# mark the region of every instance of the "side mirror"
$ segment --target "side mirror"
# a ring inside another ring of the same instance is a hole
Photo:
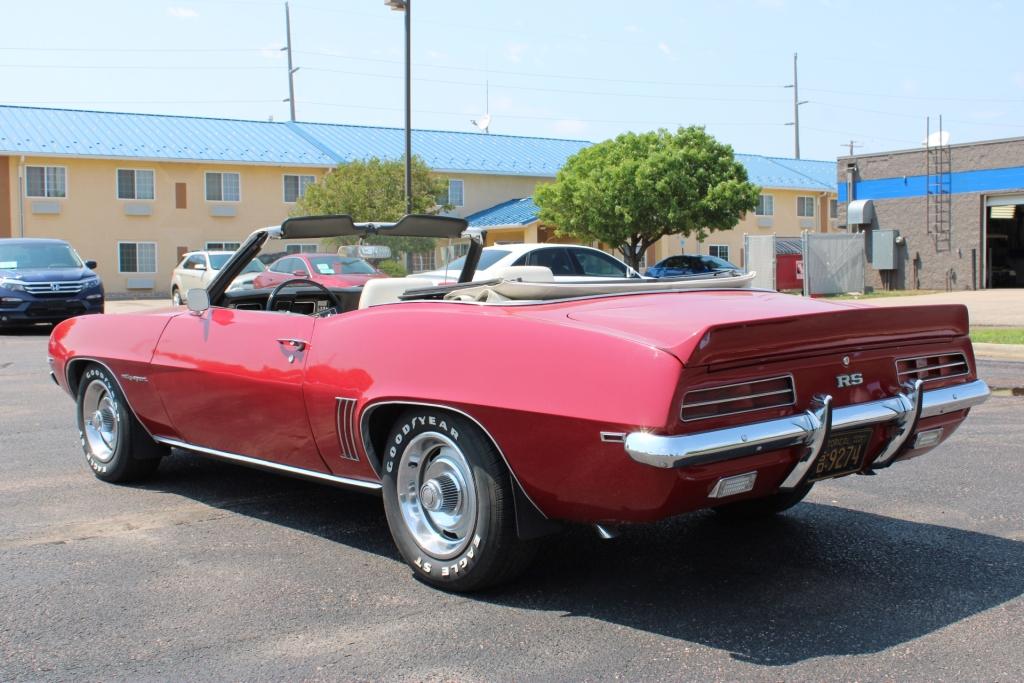
[[[302,270],[294,270],[292,274],[296,276],[303,277],[308,277],[309,275],[306,271]]]
[[[196,264],[193,269],[197,271],[206,271],[207,267],[203,264]]]
[[[208,290],[201,288],[193,288],[188,290],[187,295],[187,308],[193,313],[199,315],[210,308],[210,302]]]
[[[98,264],[95,260],[86,260],[84,264],[86,268],[92,270],[96,268]]]

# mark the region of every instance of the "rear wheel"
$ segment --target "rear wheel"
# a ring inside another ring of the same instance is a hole
[[[764,497],[724,504],[713,508],[715,512],[727,519],[734,520],[747,520],[768,517],[778,514],[794,506],[803,500],[813,487],[813,483],[807,483],[791,491],[780,492]]]
[[[135,481],[151,476],[157,470],[161,457],[169,452],[168,448],[154,442],[128,408],[124,397],[109,371],[101,365],[90,364],[79,381],[76,407],[81,443],[88,464],[98,478],[105,481],[117,483]]]
[[[482,589],[511,579],[527,567],[534,554],[534,545],[517,538],[511,476],[492,442],[473,422],[461,416],[430,408],[419,408],[405,412],[393,427],[389,435],[383,463],[383,495],[388,524],[399,551],[418,577],[431,585],[451,591],[470,591]]]
[[[172,297],[171,295],[173,305],[178,306],[182,305],[183,303],[182,297],[179,288],[175,286],[172,289]]]

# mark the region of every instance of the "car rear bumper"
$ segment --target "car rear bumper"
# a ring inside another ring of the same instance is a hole
[[[831,432],[859,427],[890,423],[895,427],[893,434],[871,466],[875,468],[888,466],[902,453],[913,446],[919,420],[964,410],[984,402],[991,393],[985,382],[977,381],[926,391],[920,381],[905,385],[904,391],[893,397],[881,400],[833,408],[831,396],[818,396],[810,409],[798,415],[722,429],[675,436],[635,432],[627,434],[624,442],[625,450],[634,461],[659,468],[681,468],[719,462],[801,445],[807,446],[806,451],[779,488],[786,490],[799,486],[818,457]]]

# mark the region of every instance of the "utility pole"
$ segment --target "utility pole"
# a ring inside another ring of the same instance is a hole
[[[404,4],[405,40],[405,161],[405,180],[406,210],[407,214],[411,214],[413,209],[412,165],[411,118],[411,0],[405,0]]]
[[[854,152],[854,148],[859,148],[863,146],[863,145],[852,139],[847,143],[842,143],[841,146],[846,146],[849,150],[849,156],[853,156]]]
[[[800,159],[799,106],[808,102],[799,100],[798,87],[798,78],[797,53],[793,54],[793,84],[784,87],[793,89],[793,104],[794,118],[793,122],[786,124],[794,126],[794,154],[796,159]]]
[[[286,101],[290,103],[290,120],[294,122],[296,118],[294,86],[294,74],[299,68],[293,68],[292,45],[290,25],[290,11],[288,2],[285,2],[286,30],[286,47],[281,50],[287,52],[288,83],[289,93],[289,97]]]

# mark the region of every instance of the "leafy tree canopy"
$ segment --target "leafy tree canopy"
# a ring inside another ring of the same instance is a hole
[[[672,132],[663,129],[645,133],[624,133],[613,139],[586,148],[569,158],[553,183],[536,188],[534,198],[540,209],[540,221],[555,227],[559,234],[586,241],[599,241],[618,248],[632,267],[637,268],[644,251],[664,235],[679,234],[704,239],[710,231],[732,229],[744,213],[755,208],[761,188],[749,183],[745,167],[735,160],[732,148],[718,141],[701,127],[692,126]]]
[[[304,196],[298,200],[290,215],[297,216],[335,214],[350,214],[356,222],[374,221],[387,222],[399,220],[407,212],[404,190],[404,160],[387,161],[376,158],[342,163],[316,183],[307,187]],[[429,168],[420,158],[412,156],[413,212],[427,214],[452,208],[448,206],[438,206],[438,197],[447,194],[447,181],[431,174]],[[388,245],[394,252],[416,253],[433,250],[436,242],[431,238],[387,237],[370,235],[364,238],[364,243]],[[333,250],[343,244],[356,244],[358,237],[323,239],[324,247]]]

